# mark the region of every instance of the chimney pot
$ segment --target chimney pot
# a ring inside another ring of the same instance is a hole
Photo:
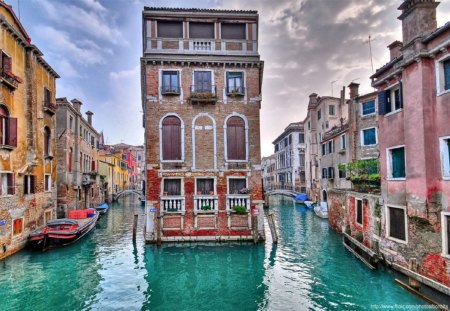
[[[350,90],[350,98],[353,99],[359,96],[359,86],[360,84],[353,82],[351,82],[348,86]]]
[[[388,48],[390,51],[390,60],[392,60],[401,55],[401,50],[403,47],[403,43],[397,40],[398,41],[395,41],[388,46]]]
[[[77,99],[73,99],[71,102],[74,108],[77,112],[81,112],[81,108],[82,102]]]
[[[86,113],[88,121],[89,124],[92,125],[92,118],[93,112],[89,111],[86,112]]]

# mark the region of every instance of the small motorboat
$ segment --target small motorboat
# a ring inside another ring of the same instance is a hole
[[[95,228],[99,216],[99,212],[94,209],[88,209],[84,210],[79,210],[69,211],[69,218],[57,219],[48,221],[45,227],[36,230],[30,234],[28,242],[29,246],[33,248],[43,250],[54,247],[69,245],[77,241]]]
[[[107,203],[102,203],[104,204],[99,205],[95,208],[99,213],[101,215],[106,214],[107,210],[108,212],[109,206]]]
[[[305,204],[307,208],[312,209],[313,207],[314,202],[312,201],[304,201],[304,205]]]
[[[301,194],[297,194],[294,199],[296,204],[304,204],[304,203],[307,199],[307,195],[303,193],[299,193]]]
[[[322,202],[319,204],[315,204],[314,206],[314,210],[315,214],[321,218],[326,219],[328,218],[328,209],[327,202]]]

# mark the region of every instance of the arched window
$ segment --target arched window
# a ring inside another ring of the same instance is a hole
[[[246,160],[245,135],[245,122],[241,117],[233,116],[227,120],[226,127],[227,125],[227,160]]]
[[[17,146],[17,118],[10,118],[8,109],[4,106],[0,104],[0,145],[3,145],[15,147]]]
[[[163,119],[162,126],[162,160],[182,160],[181,122],[181,120],[174,116],[169,116]]]
[[[72,166],[73,150],[71,146],[69,150],[68,161],[68,172],[72,172]]]
[[[51,153],[51,133],[49,128],[47,127],[45,127],[44,130],[44,154],[45,156],[49,156]]]

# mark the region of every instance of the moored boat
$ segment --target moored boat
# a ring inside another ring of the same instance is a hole
[[[102,203],[104,204],[99,205],[95,208],[99,213],[101,215],[106,214],[107,210],[108,212],[109,206],[107,203]]]
[[[311,201],[304,201],[304,203],[307,207],[311,209],[312,207],[313,209],[313,203],[315,202]]]
[[[57,219],[51,220],[47,222],[46,226],[31,233],[28,242],[30,247],[43,250],[52,247],[69,245],[75,242],[94,229],[100,213],[93,209],[89,209],[87,210],[78,210],[69,212],[69,218]]]
[[[314,206],[314,210],[315,214],[321,218],[327,219],[328,217],[328,209],[327,202],[322,202],[319,204],[315,204]]]
[[[295,201],[295,203],[300,204],[304,204],[304,203],[307,199],[307,195],[303,193],[299,193],[301,194],[297,194],[294,199]]]

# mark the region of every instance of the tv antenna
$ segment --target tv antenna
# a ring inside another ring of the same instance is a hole
[[[371,34],[369,34],[368,41],[366,41],[364,42],[369,44],[370,59],[371,63],[372,74],[374,74],[373,58],[372,53],[371,43],[377,39],[372,39]]]

